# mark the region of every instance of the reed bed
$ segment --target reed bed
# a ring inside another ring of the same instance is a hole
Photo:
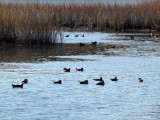
[[[86,4],[72,4],[66,5],[64,4],[56,5],[44,3],[45,4],[36,3],[36,2],[20,4],[16,3],[0,3],[0,42],[20,44],[37,45],[45,45],[50,44],[59,43],[63,41],[63,36],[60,31],[60,29],[76,29],[96,31],[122,31],[134,29],[138,30],[143,29],[155,30],[159,30],[160,20],[160,0],[153,0],[149,2],[138,3],[135,5],[128,4],[124,5],[114,4],[115,5],[105,4],[90,4],[92,5]]]
[[[63,37],[61,32],[55,28],[53,21],[53,16],[54,8],[52,5],[52,7],[46,4],[44,5],[42,5],[38,3],[34,3],[30,4],[28,3],[24,4],[12,3],[3,4],[5,3],[0,3],[0,43],[9,44],[16,44],[35,45],[51,45],[57,43],[62,43],[63,41]]]
[[[65,27],[79,29],[77,28],[84,29],[85,29],[97,31],[121,31],[137,29],[137,30],[144,29],[148,29],[153,30],[151,29],[157,30],[159,29],[160,21],[160,1],[158,0],[154,0],[150,1],[146,1],[132,5],[130,4],[122,5],[116,4],[112,5],[108,4],[100,4],[102,3],[87,5],[83,4],[79,5],[75,4],[71,4],[67,6],[63,5],[55,7],[55,12],[56,10],[54,22],[55,26],[65,28]]]

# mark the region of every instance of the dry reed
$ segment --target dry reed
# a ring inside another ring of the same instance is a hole
[[[58,37],[61,32],[57,32],[58,29],[63,29],[67,28],[72,29],[81,29],[81,30],[85,29],[99,31],[106,31],[110,30],[119,31],[133,29],[142,29],[159,30],[160,20],[160,0],[151,0],[153,1],[139,3],[135,5],[125,4],[127,5],[120,5],[116,4],[112,5],[94,4],[89,5],[81,4],[80,5],[76,4],[71,4],[67,5],[63,4],[58,5],[48,4],[42,4],[33,2],[32,4],[26,3],[22,4],[14,3],[10,3],[5,4],[0,2],[0,42],[26,44],[33,45],[48,44],[52,44],[58,42],[63,42],[60,36],[58,40]]]
[[[0,3],[0,41],[1,43],[10,44],[17,44],[36,45],[49,45],[62,42],[62,36],[60,31],[56,30],[54,25],[53,22],[53,17],[52,13],[54,12],[53,7],[49,6],[48,4],[42,5],[38,3],[34,3],[30,4],[28,3],[24,4],[12,3],[3,4],[5,3]]]

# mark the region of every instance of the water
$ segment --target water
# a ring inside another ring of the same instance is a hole
[[[0,96],[0,118],[4,120],[12,120],[10,119],[19,120],[59,120],[63,119],[68,120],[106,120],[104,119],[111,120],[159,120],[160,118],[160,103],[159,105],[160,97],[160,82],[159,78],[160,74],[159,67],[160,69],[160,58],[159,39],[152,38],[149,33],[122,33],[117,35],[114,33],[102,33],[96,32],[92,33],[88,32],[64,32],[64,36],[68,34],[71,36],[69,38],[64,37],[64,44],[62,45],[51,47],[24,47],[20,46],[15,48],[9,47],[0,47],[0,89],[1,87]],[[29,83],[24,85],[24,89],[16,89],[12,88],[11,84],[20,84],[23,79],[29,79]],[[98,78],[102,76],[105,82],[105,86],[96,86],[97,81],[93,81],[93,78]],[[80,85],[77,80],[89,80],[89,85]],[[61,85],[53,84],[53,80],[59,80],[63,80]],[[64,67],[71,68],[71,72],[66,74],[63,70]],[[119,81],[115,82],[109,80],[115,76],[118,76]],[[78,72],[74,69],[84,67],[84,72]],[[85,35],[84,39],[81,37],[75,38],[74,34]],[[142,83],[138,83],[137,79],[140,77],[145,81]],[[97,41],[97,46],[91,45],[92,41]],[[79,42],[87,44],[84,46],[80,47]],[[129,39],[132,34],[134,36],[134,40]]]

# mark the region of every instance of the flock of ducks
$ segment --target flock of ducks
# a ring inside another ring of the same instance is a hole
[[[96,85],[105,85],[105,83],[102,78],[101,76],[99,79],[94,79],[92,80],[99,81]],[[89,84],[88,80],[83,80],[85,81],[77,81],[81,84]],[[63,72],[70,72],[70,68],[67,69],[67,68],[62,69],[65,71]],[[83,68],[77,69],[76,67],[76,71],[84,71],[84,69]],[[54,80],[54,83],[58,84],[56,83],[62,84],[58,82],[62,80],[60,80],[56,82]]]
[[[158,38],[160,35],[158,34],[156,34],[150,33],[150,36],[155,36],[153,37]],[[133,35],[129,36],[132,38],[130,39],[134,39]],[[78,33],[77,35],[76,33],[75,37],[79,37]],[[81,37],[85,37],[83,33],[81,36]],[[65,35],[65,37],[69,37],[69,35]],[[119,33],[116,33],[116,37],[118,34]]]
[[[79,37],[78,33],[77,35],[76,33],[75,37]],[[65,37],[69,37],[69,35],[65,35]],[[81,37],[84,37],[84,34],[82,34]]]
[[[24,79],[20,85],[18,85],[12,84],[12,87],[15,88],[23,88],[23,85],[28,83],[28,79]],[[92,80],[99,81],[96,85],[105,85],[105,83],[102,78],[101,76],[99,79],[94,79]],[[88,80],[83,80],[85,81],[78,81],[80,85],[81,84],[89,84]],[[57,80],[59,81],[53,81],[54,84],[62,84],[62,80]],[[117,77],[115,75],[115,78],[109,79],[112,81],[118,81]],[[70,72],[70,68],[67,69],[67,68],[62,69],[65,71],[63,72]],[[78,69],[77,67],[76,70],[77,71],[84,71],[84,69],[82,68]],[[138,82],[143,82],[143,79],[142,78],[138,78]],[[93,42],[92,43],[91,41],[92,45],[96,45],[97,43],[97,41]],[[81,45],[79,46],[83,46],[86,44],[82,43],[78,43]],[[78,37],[80,35],[76,34],[75,37]],[[131,39],[135,39],[134,38],[131,34]],[[81,37],[84,37],[84,35],[83,33]],[[64,36],[67,37],[69,37],[69,35]],[[155,37],[159,37],[157,34]],[[118,35],[117,32],[116,35]],[[152,37],[152,32],[151,35]]]
[[[95,42],[91,42],[92,45],[97,45],[97,41],[93,41]],[[81,43],[79,43],[80,47],[85,45],[87,44]],[[75,37],[79,37],[78,33],[77,35],[76,33]],[[65,37],[69,37],[69,35],[65,35]],[[81,37],[84,37],[84,34],[82,34]]]
[[[20,85],[18,85],[12,84],[12,87],[15,88],[23,88],[23,85],[28,83],[28,79],[24,79]],[[92,80],[97,81],[99,82],[97,83],[96,84],[96,85],[100,85],[104,86],[105,84],[105,83],[102,77],[95,79]],[[78,81],[79,84],[89,84],[88,80],[83,80],[85,81]],[[59,81],[53,81],[54,84],[62,84],[62,80],[57,80]],[[70,72],[70,68],[64,68],[64,70],[63,68],[64,72]],[[116,76],[113,78],[109,80],[113,81],[118,81],[118,80]],[[77,69],[76,67],[76,71],[84,71],[84,69],[83,68]],[[142,78],[138,78],[138,82],[143,82],[143,79]]]
[[[153,33],[150,33],[151,37],[154,36],[154,38],[159,38],[160,36],[159,34],[154,34],[153,36]],[[133,34],[132,36],[131,34],[130,39],[133,40],[134,38]],[[76,33],[75,37],[79,37],[78,33],[77,35]],[[65,37],[69,37],[69,35],[65,35]],[[82,34],[81,37],[84,37],[84,34]],[[95,42],[97,41],[93,42],[93,44],[97,44]],[[83,44],[80,44],[80,46],[83,46]],[[116,33],[116,37],[118,34],[119,33]]]
[[[90,43],[93,45],[96,45],[97,43],[97,41],[95,41]],[[159,38],[159,34],[155,34],[154,36],[155,38]],[[83,43],[79,43],[80,47],[86,45]],[[134,38],[133,34],[132,36],[131,34],[130,39],[133,40]],[[75,37],[79,37],[78,33],[77,35],[76,33]],[[150,33],[151,37],[153,36],[153,33]],[[84,34],[82,34],[81,37],[84,37]],[[64,36],[67,37],[69,37],[69,35]],[[116,37],[118,34],[119,33],[116,33]]]

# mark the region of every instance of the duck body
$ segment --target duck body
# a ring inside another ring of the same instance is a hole
[[[104,81],[101,81],[96,84],[97,85],[105,85]]]
[[[88,80],[83,80],[85,81],[77,81],[81,84],[88,84]]]
[[[144,81],[140,78],[138,78],[138,82],[142,82]]]
[[[58,81],[53,81],[54,84],[62,84],[62,81],[60,80]]]
[[[156,33],[155,38],[158,38],[160,36],[157,34]]]
[[[64,69],[63,68],[64,72],[70,72],[70,67],[69,69],[65,68]]]
[[[77,35],[74,36],[77,37],[78,37],[78,33]]]
[[[117,77],[116,77],[112,79],[109,80],[114,81],[118,81]]]
[[[92,80],[99,81],[103,81],[102,77],[98,78],[100,79],[94,79]]]
[[[78,43],[81,45],[79,46],[84,46],[86,44],[82,43]]]
[[[67,37],[69,37],[69,35],[64,36]]]
[[[96,45],[97,43],[97,41],[93,42],[92,43],[91,41],[92,45]]]
[[[134,38],[131,34],[131,38],[133,41]]]
[[[20,85],[16,85],[12,84],[12,87],[15,88],[23,88],[23,83]]]
[[[76,67],[76,71],[83,71],[84,69],[83,68],[77,69]]]

